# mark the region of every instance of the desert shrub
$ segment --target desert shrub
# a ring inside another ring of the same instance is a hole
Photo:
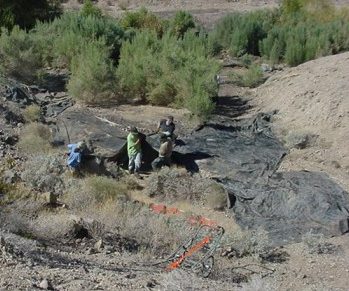
[[[86,187],[86,191],[92,194],[97,202],[104,202],[109,200],[122,199],[128,199],[128,190],[126,185],[120,182],[113,179],[101,176],[93,176],[85,179]]]
[[[239,73],[235,73],[230,74],[231,81],[236,84],[240,86],[249,87],[253,88],[263,83],[264,79],[263,73],[261,69],[258,65],[251,65],[245,72]]]
[[[134,37],[132,41],[126,42],[122,47],[120,60],[117,73],[121,89],[125,96],[129,98],[133,98],[137,97],[156,105],[184,107],[188,108],[192,113],[204,119],[212,112],[213,106],[211,98],[216,95],[217,87],[214,77],[217,73],[219,69],[218,63],[209,56],[206,40],[202,37],[198,37],[191,33],[186,33],[183,38],[178,38],[167,33],[160,40],[154,32],[140,32]]]
[[[21,150],[27,153],[33,154],[36,153],[47,153],[51,148],[50,143],[51,137],[51,133],[49,127],[45,125],[38,123],[33,122],[29,124],[23,128],[19,140],[18,145]]]
[[[136,240],[141,245],[141,249],[145,254],[156,255],[156,256],[167,255],[176,249],[180,243],[184,241],[191,232],[189,225],[182,219],[178,217],[169,217],[153,213],[148,207],[136,202],[127,200],[128,195],[134,186],[127,185],[124,180],[116,181],[112,179],[104,177],[89,177],[83,180],[75,182],[67,193],[64,194],[63,201],[83,219],[93,220],[97,220],[104,225],[105,231],[113,232],[117,232],[123,237]]]
[[[294,22],[295,20],[304,19],[310,18],[315,19],[321,22],[333,20],[334,17],[336,17],[336,10],[334,4],[329,0],[284,0],[281,6],[282,18],[281,16],[282,21],[290,22]]]
[[[223,45],[223,47],[229,49],[233,56],[241,56],[247,53],[255,55],[259,55],[259,41],[265,38],[269,30],[276,21],[278,16],[278,12],[272,11],[259,11],[245,14],[237,13],[230,14],[217,23],[212,33],[214,39]]]
[[[319,23],[318,21],[310,20],[304,23],[299,23],[294,25],[288,24],[278,27],[273,28],[267,38],[261,42],[261,53],[273,62],[278,62],[280,59],[292,66],[297,65],[306,61],[322,56],[338,53],[349,49],[348,41],[349,31],[349,22],[342,19],[323,23]]]
[[[186,32],[190,29],[195,28],[195,23],[192,15],[189,13],[185,11],[177,11],[175,15],[170,21],[169,25],[169,29],[171,33],[178,37],[183,37]]]
[[[246,53],[259,56],[269,60],[273,64],[280,62],[285,62],[290,65],[294,66],[309,60],[322,56],[335,54],[349,49],[348,41],[349,37],[349,13],[344,9],[336,9],[331,1],[325,0],[318,1],[314,0],[285,0],[279,10],[271,11],[264,11],[245,13],[235,13],[227,16],[217,23],[214,29],[209,36],[211,51],[219,51],[217,43],[221,44],[222,48],[228,49],[233,56],[240,56]]]
[[[310,253],[313,254],[332,254],[338,251],[338,247],[326,241],[325,237],[322,233],[316,234],[311,231],[303,235],[302,239],[303,243],[307,246]]]
[[[26,108],[23,113],[24,119],[28,122],[35,122],[39,120],[40,118],[41,113],[41,109],[39,105],[34,104],[27,107]]]
[[[127,237],[135,239],[143,246],[143,250],[147,253],[150,253],[159,257],[162,256],[167,255],[175,250],[191,233],[190,228],[183,219],[174,217],[168,217],[160,215],[156,215],[150,211],[147,207],[129,203],[123,205],[122,210],[121,208],[118,216],[121,236]]]
[[[168,202],[189,201],[192,203],[204,205],[217,210],[221,210],[226,206],[227,200],[226,192],[222,186],[215,182],[208,179],[204,179],[197,176],[191,176],[185,169],[169,168],[163,168],[158,172],[151,175],[148,182],[148,186],[146,189],[146,194],[151,197],[155,197],[159,200],[164,200]]]
[[[65,170],[65,166],[64,159],[61,154],[43,154],[41,155],[35,155],[31,157],[27,160],[25,164],[25,168],[21,175],[22,180],[28,184],[29,186],[42,192],[51,192],[57,194],[62,194],[66,187],[71,181],[66,177],[63,179],[62,175]]]
[[[29,198],[29,197],[33,198],[35,196],[30,188],[29,188],[22,184],[18,183],[14,184],[10,184],[6,187],[4,192],[2,193],[6,194],[2,197],[0,204],[5,205],[11,204],[15,202],[17,202],[21,200],[25,200]],[[1,191],[1,181],[0,183],[0,193]]]
[[[215,210],[223,210],[227,205],[227,192],[222,185],[218,184],[219,183],[212,182],[212,184],[210,184],[208,188],[205,192],[206,192],[205,204],[209,207]]]
[[[121,26],[126,29],[145,30],[150,30],[156,32],[157,35],[160,36],[163,34],[164,30],[164,25],[162,20],[154,14],[146,9],[142,8],[135,12],[127,12],[121,17],[120,22]]]
[[[264,79],[262,70],[261,69],[258,65],[251,65],[245,74],[243,74],[242,79],[242,84],[247,87],[255,87],[259,85],[263,82]]]
[[[49,20],[61,13],[60,1],[54,0],[2,0],[0,3],[0,27],[5,27],[9,29],[13,29],[13,26],[18,25],[22,28],[32,28],[37,20]]]
[[[108,51],[104,45],[104,43],[100,41],[87,44],[81,55],[75,57],[72,64],[72,73],[67,86],[69,93],[76,99],[89,104],[108,104],[115,96],[115,84],[116,82],[113,67],[108,57]]]
[[[109,50],[109,56],[114,60],[118,60],[120,48],[123,40],[126,36],[123,29],[118,25],[116,21],[106,17],[85,16],[75,13],[64,13],[61,17],[57,18],[51,23],[38,23],[35,28],[34,31],[38,38],[48,41],[49,45],[46,44],[44,52],[47,56],[47,61],[52,63],[57,66],[70,68],[73,58],[80,55],[85,48],[86,44],[97,41],[104,41],[105,45]]]
[[[1,61],[0,68],[3,73],[9,76],[25,82],[33,81],[37,76],[42,65],[42,60],[34,39],[26,32],[18,27],[14,27],[14,29],[10,32],[3,30],[0,37],[0,59]]]
[[[100,17],[102,16],[102,10],[95,6],[91,0],[85,0],[84,3],[83,8],[82,6],[81,12],[80,12],[82,16],[87,17],[87,16]]]

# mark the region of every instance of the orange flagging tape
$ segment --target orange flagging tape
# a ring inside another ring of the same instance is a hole
[[[151,203],[149,207],[154,213],[168,215],[179,215],[183,213],[185,213],[184,212],[175,207],[167,207],[167,206],[163,204],[159,204]],[[188,222],[193,225],[197,225],[195,224],[207,226],[214,227],[218,226],[217,222],[199,215],[200,216],[198,216],[193,215],[188,218]]]
[[[185,258],[190,256],[201,249],[202,248],[211,241],[211,237],[209,236],[207,236],[204,238],[199,242],[191,248],[186,252],[179,257],[176,261],[172,262],[168,265],[166,269],[167,271],[171,271],[176,269],[180,267]]]

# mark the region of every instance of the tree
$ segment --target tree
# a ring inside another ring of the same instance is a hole
[[[51,19],[61,13],[60,1],[56,0],[2,0],[0,3],[0,26],[12,29],[14,25],[18,25],[22,28],[31,29],[35,24],[36,20],[46,20]]]

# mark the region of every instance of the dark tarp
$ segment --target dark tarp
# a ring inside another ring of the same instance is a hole
[[[61,114],[60,114],[55,126],[53,127],[55,132],[55,138],[57,142],[61,141],[65,144],[76,142],[84,139],[92,142],[94,149],[95,147],[94,153],[90,156],[98,156],[102,158],[107,162],[116,162],[120,165],[126,166],[128,161],[126,143],[127,131],[125,131],[125,127],[94,115],[94,113],[88,109],[84,108],[70,108]],[[142,135],[142,146],[143,156],[142,160],[143,164],[143,169],[149,169],[151,161],[156,158],[158,154],[147,142],[144,135]]]
[[[183,154],[188,154],[198,152],[208,154],[210,158],[187,165],[189,169],[208,173],[211,177],[222,183],[229,193],[229,198],[236,221],[244,228],[251,229],[263,228],[268,231],[273,244],[282,244],[292,241],[297,241],[306,233],[310,231],[323,233],[327,235],[337,235],[348,231],[349,203],[349,195],[324,173],[304,172],[289,172],[283,173],[277,172],[282,159],[287,153],[283,146],[273,135],[269,127],[272,115],[260,114],[251,120],[242,120],[230,123],[224,123],[206,124],[203,128],[184,139],[186,145],[175,149]]]

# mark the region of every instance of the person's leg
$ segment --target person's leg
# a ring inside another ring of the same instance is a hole
[[[135,173],[139,173],[141,166],[141,162],[142,156],[141,152],[140,152],[136,154],[135,157],[134,161],[135,169]]]
[[[130,174],[132,174],[134,170],[135,166],[135,161],[136,155],[132,155],[134,156],[129,156],[129,160],[128,169]]]
[[[152,167],[153,170],[156,171],[160,169],[161,167],[161,158],[159,157],[157,158],[151,163]]]
[[[169,167],[171,166],[171,157],[165,157],[163,163],[163,165],[165,165]]]

